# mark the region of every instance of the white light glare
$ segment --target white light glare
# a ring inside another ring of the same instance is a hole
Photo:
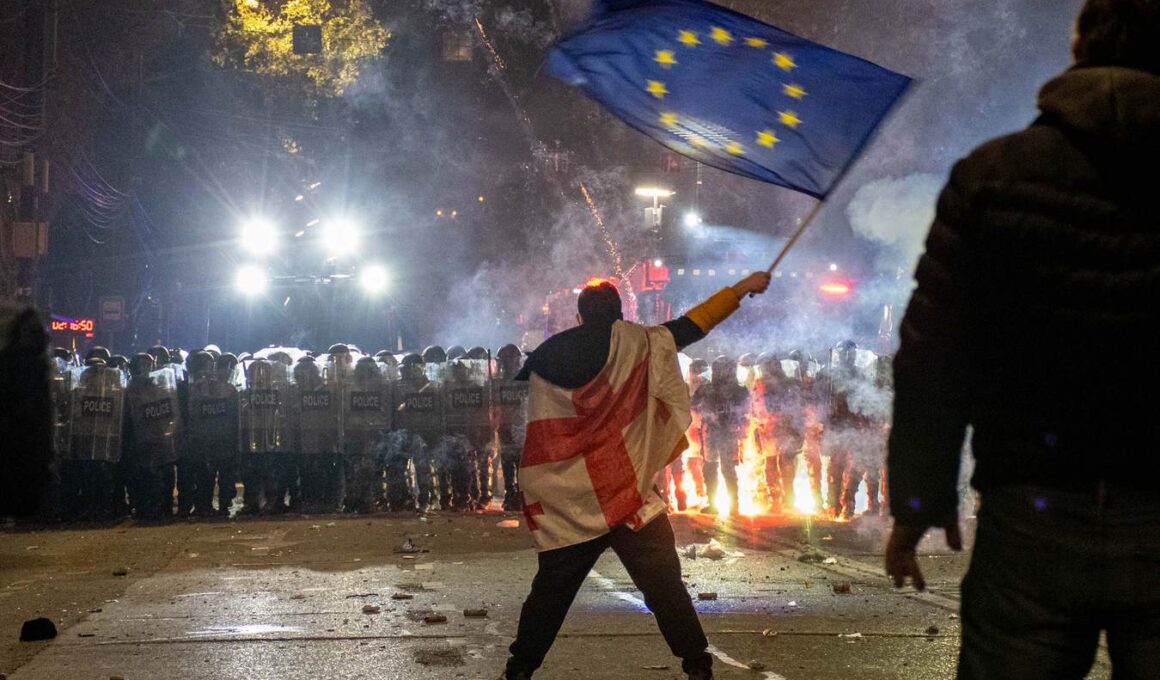
[[[264,292],[268,284],[268,278],[265,270],[258,266],[254,265],[246,265],[239,269],[235,280],[235,284],[239,291],[246,295],[255,296]]]
[[[253,218],[242,225],[239,242],[242,248],[249,253],[260,256],[266,255],[276,250],[278,246],[278,237],[277,228],[270,220],[263,218]]]
[[[324,221],[322,225],[321,236],[323,244],[329,254],[334,257],[339,257],[351,254],[356,251],[361,241],[361,234],[357,224],[352,220],[345,218],[338,218]]]
[[[690,212],[685,215],[684,220],[685,226],[690,228],[699,226],[702,222],[701,216],[694,212]]]
[[[639,187],[635,189],[635,195],[648,198],[666,198],[670,197],[675,193],[669,190],[655,187]]]
[[[838,271],[838,265],[835,263],[831,263],[829,266],[829,271],[834,272]]]
[[[662,258],[659,258],[659,257],[654,259],[652,263],[654,267],[658,268],[663,266],[663,262]]]
[[[387,288],[388,282],[388,274],[386,269],[380,265],[374,264],[363,267],[360,273],[360,284],[365,292],[374,294],[383,292]]]

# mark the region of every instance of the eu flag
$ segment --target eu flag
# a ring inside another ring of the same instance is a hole
[[[598,0],[596,13],[574,33],[554,45],[547,58],[550,72],[584,91],[630,125],[677,152],[720,169],[786,187],[824,199],[908,85],[911,79],[859,58],[819,45],[725,8],[698,0]]]

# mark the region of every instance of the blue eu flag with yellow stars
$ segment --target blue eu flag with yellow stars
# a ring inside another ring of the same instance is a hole
[[[911,79],[859,58],[819,45],[725,8],[698,0],[598,0],[596,13],[576,31],[553,46],[548,57],[549,71],[569,84],[578,86],[628,124],[677,152],[720,169],[825,198],[909,84]]]

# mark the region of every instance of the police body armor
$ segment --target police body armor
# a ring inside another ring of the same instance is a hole
[[[223,460],[235,457],[239,447],[241,409],[239,388],[242,384],[240,372],[236,366],[227,371],[210,370],[200,374],[192,374],[189,381],[188,420],[185,436],[187,449],[194,460]]]
[[[312,360],[301,360],[295,367],[294,374],[292,417],[296,434],[295,441],[297,453],[304,454],[336,453],[340,450],[339,396],[335,373],[327,370],[325,375]]]
[[[342,406],[345,441],[345,451],[351,455],[372,456],[377,452],[390,427],[391,401],[390,384],[386,375],[387,367],[369,357],[363,357],[356,362],[351,379],[344,383]]]
[[[180,426],[180,409],[178,397],[176,372],[171,365],[166,365],[161,369],[133,378],[126,391],[126,409],[132,425],[134,463],[153,467],[173,464],[178,458],[178,430]]]
[[[247,385],[241,396],[242,418],[242,443],[244,452],[257,454],[291,452],[292,444],[289,423],[290,403],[288,367],[282,362],[259,359],[253,361],[246,370]]]
[[[488,365],[486,359],[478,360],[462,357],[449,363],[447,370],[447,379],[443,389],[443,415],[445,431],[449,435],[466,437],[472,449],[479,450],[487,448],[491,444],[490,395],[488,387]]]
[[[119,370],[102,366],[88,366],[75,369],[74,387],[71,394],[69,459],[117,462],[121,459],[124,398],[123,375]]]

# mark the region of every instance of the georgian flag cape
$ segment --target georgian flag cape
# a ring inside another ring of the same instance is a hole
[[[563,389],[532,373],[529,385],[527,433],[519,473],[527,523],[539,551],[553,550],[596,539],[622,523],[636,531],[666,511],[666,505],[653,484],[658,473],[688,446],[684,435],[691,421],[688,390],[680,371],[674,339],[668,329],[618,321],[613,324],[608,360],[598,376],[578,390]]]

